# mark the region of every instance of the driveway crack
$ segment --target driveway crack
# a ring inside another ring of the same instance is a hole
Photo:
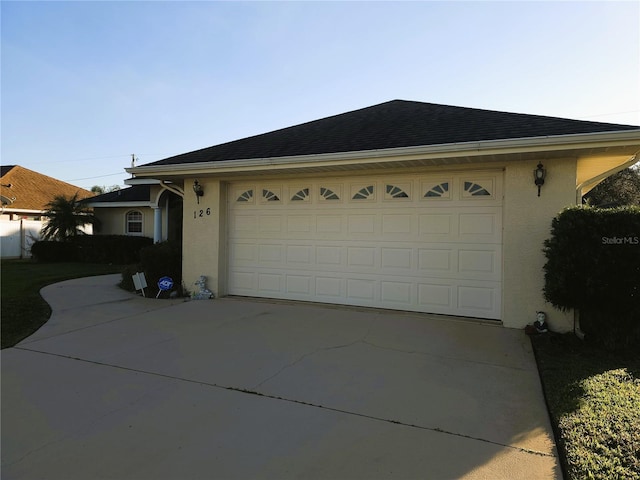
[[[303,354],[297,359],[289,364],[285,365],[276,372],[253,387],[255,390],[264,384],[278,376],[286,370],[293,367],[307,358],[321,352],[345,348],[350,347],[359,343],[369,343],[365,340],[371,332],[373,321],[369,321],[369,324],[367,330],[362,337],[348,343],[317,348],[311,352]]]
[[[307,358],[316,354],[323,351],[327,351],[349,347],[361,342],[361,338],[349,343],[325,347],[318,348],[310,352],[306,353],[302,355],[294,361],[281,367],[279,370],[256,385],[252,388],[256,389],[260,387],[264,384],[278,376],[286,370],[293,367]]]

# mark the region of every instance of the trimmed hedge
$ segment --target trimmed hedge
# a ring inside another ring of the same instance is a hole
[[[38,262],[52,262],[75,261],[83,263],[118,264],[123,265],[135,263],[140,260],[140,249],[153,244],[153,239],[146,237],[138,237],[118,235],[84,235],[75,237],[64,242],[48,241],[39,241],[34,243],[31,248],[31,254]]]
[[[551,237],[545,241],[544,250],[547,261],[544,267],[545,277],[544,296],[553,306],[562,310],[577,309],[580,313],[581,327],[589,338],[613,347],[627,345],[640,339],[640,207],[621,207],[613,209],[602,209],[579,206],[565,209],[552,222]]]
[[[77,250],[75,246],[69,242],[47,241],[35,241],[31,247],[31,255],[36,261],[44,263],[61,262],[72,262],[76,261],[77,255]]]

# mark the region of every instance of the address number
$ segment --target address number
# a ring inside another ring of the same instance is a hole
[[[208,208],[205,210],[201,209],[196,211],[194,211],[194,218],[208,216],[212,215],[211,214],[211,210],[212,209]]]

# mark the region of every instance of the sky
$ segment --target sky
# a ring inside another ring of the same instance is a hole
[[[251,1],[78,1],[0,1],[1,28],[1,165],[18,165],[81,187],[123,185],[134,153],[139,166],[174,155],[397,99],[640,126],[640,2],[498,1],[387,1]]]

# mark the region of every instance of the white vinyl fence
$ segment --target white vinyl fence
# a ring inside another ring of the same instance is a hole
[[[33,243],[40,239],[40,232],[44,223],[42,221],[19,219],[21,220],[0,220],[0,252],[2,258],[29,258],[31,254],[30,250]]]

